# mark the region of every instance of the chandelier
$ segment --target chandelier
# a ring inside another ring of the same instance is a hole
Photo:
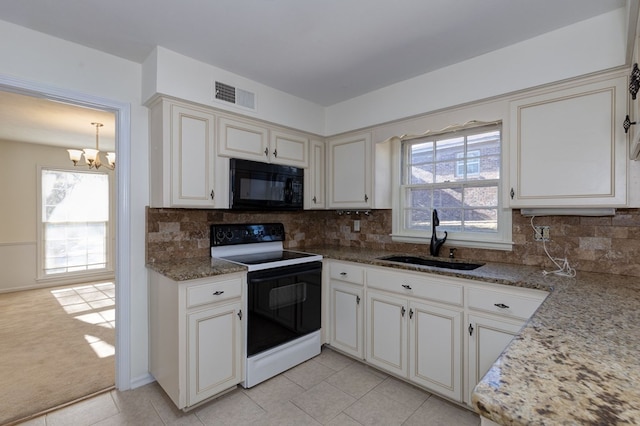
[[[84,154],[85,160],[90,169],[93,168],[98,169],[103,166],[111,170],[115,170],[116,160],[116,156],[115,152],[109,152],[106,154],[107,164],[103,164],[100,159],[99,142],[99,128],[104,125],[101,123],[93,122],[92,125],[96,127],[96,145],[95,149],[86,148],[82,150],[74,149],[68,149],[69,157],[76,167]]]

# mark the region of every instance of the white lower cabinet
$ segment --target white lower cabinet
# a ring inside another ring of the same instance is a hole
[[[478,315],[469,315],[468,318],[469,325],[467,330],[469,338],[467,371],[469,384],[468,389],[467,401],[470,405],[472,391],[477,384],[482,378],[515,336],[516,336],[525,322],[521,321],[499,319]]]
[[[195,312],[188,315],[188,388],[189,386],[187,404],[192,405],[206,399],[239,383],[242,371],[242,344],[242,328],[240,322],[241,303],[239,302]]]
[[[463,314],[462,310],[446,308],[411,301],[409,311],[409,379],[446,397],[459,401],[462,396],[461,362],[462,356],[462,340],[461,329]]]
[[[326,260],[328,291],[328,320],[326,324],[330,330],[328,342],[332,346],[369,364],[455,401],[470,403],[470,396],[475,386],[542,302],[548,293],[544,291],[486,283],[428,273],[403,271],[391,268],[363,266],[357,263]],[[364,295],[365,304],[358,303]]]
[[[405,378],[447,397],[460,401],[462,396],[461,364],[462,348],[461,330],[463,313],[462,309],[450,308],[428,304],[420,301],[389,295],[370,289],[367,293],[367,344],[366,359],[369,363],[396,375]]]
[[[407,377],[408,368],[407,345],[407,300],[402,298],[388,295],[374,291],[367,291],[367,324],[366,328],[367,340],[366,360],[371,364],[402,377]]]
[[[363,287],[338,281],[332,280],[330,284],[331,316],[330,322],[331,331],[330,344],[334,347],[342,351],[360,359],[364,358],[363,343],[363,332],[364,328],[363,323]]]
[[[150,372],[179,409],[188,409],[205,400],[233,388],[243,380],[243,301],[242,296],[246,281],[244,273],[227,274],[217,277],[180,281],[174,281],[154,271],[150,271],[149,305],[150,347]]]

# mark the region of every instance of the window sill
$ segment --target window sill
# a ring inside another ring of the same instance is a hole
[[[37,278],[35,282],[45,284],[54,285],[61,284],[59,285],[74,284],[89,282],[107,280],[115,280],[115,275],[113,270],[101,270],[98,272],[89,273],[85,272],[74,274],[58,274],[51,276],[42,276]]]
[[[511,241],[508,242],[495,240],[475,240],[461,239],[453,237],[448,237],[446,241],[446,245],[460,247],[498,250],[507,251],[512,251],[514,243]],[[417,244],[430,244],[430,238],[419,236],[400,235],[392,234],[392,241],[399,242]]]

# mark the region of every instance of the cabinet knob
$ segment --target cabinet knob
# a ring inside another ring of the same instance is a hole
[[[341,276],[345,276],[348,274],[345,272],[341,272],[340,274]]]
[[[511,199],[514,199],[515,193],[513,188],[511,188],[510,195]]]
[[[508,305],[501,303],[497,303],[493,305],[501,309],[508,309],[509,307]]]
[[[278,149],[274,150],[273,154],[275,158],[276,157],[277,159],[277,150]]]
[[[223,291],[215,291],[213,294],[214,296],[221,295],[225,292]]]
[[[412,290],[412,287],[409,285],[404,284],[401,286],[407,290]]]
[[[474,326],[473,328],[472,324],[469,324],[468,328],[469,336],[472,336],[473,330],[474,332]]]
[[[367,202],[368,202],[368,197],[366,193],[364,196],[364,201]]]
[[[406,312],[406,310],[404,306],[402,306],[401,311],[401,316],[404,317]]]
[[[238,315],[239,319],[242,320],[242,311],[240,310],[237,315]]]
[[[317,199],[315,195],[312,200],[314,203],[314,204],[317,203]]]
[[[215,193],[213,189],[210,194],[212,200],[214,200],[215,196]]]
[[[412,319],[414,313],[413,309],[410,309],[409,312],[409,318]]]
[[[265,156],[269,157],[268,156],[268,148],[265,148],[264,152]]]
[[[359,296],[356,296],[356,302],[358,306],[360,304],[360,300],[361,300]]]

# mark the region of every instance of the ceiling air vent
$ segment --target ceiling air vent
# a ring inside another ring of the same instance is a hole
[[[214,98],[217,100],[224,101],[240,107],[252,110],[256,110],[255,93],[240,89],[220,82],[216,81],[214,91]]]

